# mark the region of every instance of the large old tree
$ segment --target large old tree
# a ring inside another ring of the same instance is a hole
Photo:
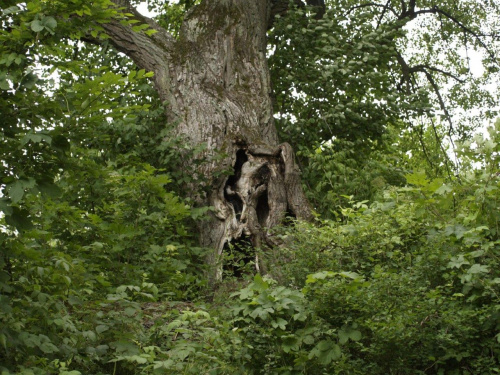
[[[175,134],[181,136],[193,147],[204,145],[203,161],[196,171],[191,160],[184,160],[187,173],[197,173],[200,177],[200,184],[190,187],[189,193],[200,204],[214,207],[211,218],[200,225],[201,244],[215,250],[210,260],[213,265],[217,262],[226,244],[246,237],[257,248],[267,240],[266,230],[281,222],[288,213],[300,219],[311,219],[311,209],[302,191],[299,171],[290,145],[279,141],[273,117],[270,76],[266,54],[266,33],[269,28],[273,11],[282,10],[283,4],[266,0],[206,0],[192,8],[183,21],[179,35],[175,38],[153,21],[142,16],[125,1],[115,0],[115,4],[131,18],[147,24],[157,32],[150,35],[134,31],[131,24],[118,19],[102,24],[116,49],[130,56],[138,67],[154,73],[154,85],[162,101],[167,104],[167,121],[175,124]],[[223,159],[216,155],[227,155]]]

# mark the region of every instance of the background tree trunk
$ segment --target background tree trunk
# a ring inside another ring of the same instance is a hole
[[[269,240],[265,230],[281,222],[287,212],[300,219],[311,219],[311,211],[300,184],[300,172],[295,163],[292,148],[287,144],[279,144],[272,111],[270,78],[266,55],[266,34],[270,9],[268,0],[205,0],[189,12],[182,26],[179,38],[175,40],[149,21],[151,25],[160,31],[151,38],[135,33],[117,22],[106,26],[114,44],[122,51],[131,56],[138,65],[155,72],[155,85],[162,100],[168,104],[168,121],[176,124],[176,132],[195,147],[205,145],[202,155],[204,162],[198,165],[191,160],[186,160],[186,172],[202,176],[201,180],[190,188],[190,195],[201,205],[209,205],[215,207],[209,220],[199,223],[201,245],[214,249],[209,261],[214,267],[213,278],[221,278],[220,260],[225,244],[243,237],[249,238],[254,247],[259,247]]]

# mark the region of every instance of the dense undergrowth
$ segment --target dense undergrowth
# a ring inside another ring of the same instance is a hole
[[[393,118],[378,118],[385,139],[367,142],[366,127],[358,126],[360,144],[319,130],[315,115],[302,116],[291,134],[299,142],[315,139],[296,148],[303,166],[303,181],[319,216],[314,223],[293,222],[272,232],[275,249],[258,249],[270,273],[259,276],[236,250],[226,256],[227,271],[238,269],[238,279],[229,271],[219,285],[208,286],[204,261],[207,249],[198,248],[193,224],[207,212],[181,196],[187,185],[198,184],[200,177],[187,173],[178,155],[197,152],[171,136],[165,124],[164,110],[147,80],[149,76],[107,45],[100,47],[69,42],[87,34],[90,21],[109,19],[110,10],[99,2],[28,1],[26,6],[8,0],[0,17],[0,110],[0,374],[121,375],[150,374],[453,374],[500,374],[500,154],[500,122],[485,137],[477,136],[459,147],[454,171],[442,151],[440,127],[413,130],[407,125],[394,126]],[[77,23],[64,23],[41,11],[57,5],[78,15]],[[352,76],[357,84],[344,86],[355,93],[370,81]],[[352,79],[340,63],[338,83]],[[341,90],[333,92],[350,105],[355,102]],[[340,118],[345,111],[332,105],[329,114]],[[308,79],[311,73],[299,64],[296,71]],[[283,24],[289,32],[302,33],[302,29]],[[307,86],[315,90],[328,85],[316,83]],[[375,59],[375,45],[365,57]],[[396,112],[401,109],[399,101],[393,100]],[[330,39],[329,55],[337,41]],[[291,122],[281,130],[290,133]],[[350,48],[342,39],[337,45]],[[319,38],[317,50],[325,47]],[[348,120],[340,129],[350,129]],[[322,107],[326,101],[312,100]],[[364,27],[372,25],[359,18]]]
[[[235,280],[228,275],[214,294],[203,279],[203,251],[189,241],[190,207],[162,188],[169,180],[152,166],[140,163],[131,167],[81,165],[69,170],[60,183],[64,199],[26,193],[20,201],[29,212],[32,223],[18,232],[4,229],[1,235],[0,367],[3,374],[302,374],[494,374],[499,372],[500,341],[499,200],[499,126],[486,139],[479,136],[461,148],[462,172],[454,180],[428,179],[422,171],[406,175],[406,187],[386,187],[377,201],[350,202],[338,214],[338,219],[304,223],[298,222],[275,231],[272,236],[283,245],[278,249],[261,249],[271,272],[268,276],[252,275],[251,266],[243,279]],[[93,173],[101,195],[86,194],[80,185],[63,183],[73,173],[79,176]],[[79,207],[86,199],[99,200],[90,213]]]

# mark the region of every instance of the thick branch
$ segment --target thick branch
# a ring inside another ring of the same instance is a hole
[[[122,17],[118,16],[108,22],[101,24],[109,37],[112,45],[119,51],[122,52],[131,58],[139,68],[154,72],[154,76],[153,80],[156,88],[162,100],[167,100],[171,84],[170,83],[169,64],[175,40],[166,30],[161,27],[153,20],[140,14],[135,8],[131,6],[128,0],[112,0],[122,15]],[[149,29],[154,29],[156,33],[149,35],[142,31],[134,31],[133,26],[145,24],[149,25]],[[91,40],[91,42],[96,42],[96,40]]]
[[[448,132],[448,137],[450,141],[453,151],[455,154],[455,160],[459,161],[458,160],[454,143],[452,136],[453,130],[453,124],[452,119],[447,107],[441,94],[440,89],[437,83],[430,72],[424,69],[424,72],[428,81],[431,85],[438,99],[440,107],[444,113],[444,114],[449,125]],[[434,120],[431,116],[430,119],[437,144],[438,144],[443,154],[444,159],[446,168],[449,176],[451,179],[451,169],[449,165],[450,158],[449,157],[438,134]]]
[[[406,4],[404,0],[401,0],[401,5],[402,13],[406,13],[407,11],[407,9]]]
[[[431,72],[436,72],[452,78],[460,82],[461,84],[465,82],[454,75],[450,73],[434,67],[423,64],[418,65],[411,67],[408,65],[400,53],[397,53],[397,60],[401,67],[403,76],[401,84],[405,81],[410,82],[411,74],[419,72],[424,73],[428,81],[431,85],[438,99],[439,104],[445,115],[447,121],[449,125],[449,133],[451,139],[451,134],[453,130],[453,124],[452,120],[440,91],[439,87],[434,79]]]
[[[423,130],[424,128],[423,125],[419,126],[416,132],[425,157],[431,168],[435,170],[437,176],[438,168],[435,167],[433,162],[428,153],[427,148],[424,141],[423,135]]]
[[[130,57],[140,68],[157,73],[162,67],[168,59],[170,50],[174,42],[174,38],[164,29],[151,19],[142,15],[134,8],[130,4],[127,0],[113,0],[117,7],[122,10],[123,16],[122,20],[114,19],[107,23],[101,25],[106,31],[112,43],[119,51],[124,53]],[[132,29],[133,25],[140,25],[147,24],[157,32],[149,36],[143,32],[137,32]],[[133,24],[126,21],[137,21]]]
[[[402,71],[402,75],[398,88],[401,88],[404,82],[410,82],[410,68],[406,62],[401,54],[400,54],[398,50],[397,53],[396,57]]]
[[[466,81],[462,79],[451,73],[435,67],[424,64],[419,64],[409,68],[409,73],[422,72],[427,74],[429,70],[430,71],[436,72],[453,79],[463,84]]]

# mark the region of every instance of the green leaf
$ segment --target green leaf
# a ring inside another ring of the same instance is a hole
[[[18,12],[19,10],[20,12],[20,8],[16,6],[12,6],[3,10],[2,14],[5,16],[6,15]]]
[[[68,303],[72,306],[80,305],[84,302],[81,299],[76,296],[69,296],[68,299]]]
[[[31,142],[36,143],[40,143],[43,141],[47,142],[50,145],[52,142],[52,137],[46,134],[42,133],[27,133],[21,140],[21,145],[25,145],[31,141]]]
[[[135,362],[139,364],[143,364],[147,363],[147,359],[138,355],[134,355],[132,356],[126,357],[127,360],[133,362]]]
[[[361,276],[355,272],[343,271],[338,274],[344,277],[347,278],[349,278],[355,280],[361,278]]]
[[[253,285],[253,289],[257,291],[263,291],[268,289],[269,288],[269,284],[263,280],[260,274],[256,274],[254,278]]]
[[[0,75],[0,89],[4,90],[8,90],[10,89],[10,85],[8,81],[5,77],[6,76],[2,77]]]
[[[15,203],[19,202],[23,197],[24,195],[24,186],[23,181],[19,180],[15,182],[9,187],[9,196],[12,202]]]
[[[342,344],[344,344],[348,341],[349,337],[349,336],[345,331],[341,330],[338,332],[339,342]]]
[[[52,137],[52,146],[55,150],[63,152],[66,152],[70,150],[70,144],[69,140],[65,137],[61,135],[56,135]]]
[[[148,29],[150,27],[149,24],[140,24],[142,25],[133,26],[132,29],[135,32],[139,32],[143,30]]]
[[[329,340],[322,340],[312,349],[309,355],[309,358],[317,357],[319,361],[322,365],[328,365],[333,361],[341,357],[341,350],[339,346],[335,343]]]
[[[310,274],[307,276],[306,283],[308,284],[317,282],[318,280],[322,280],[336,276],[337,274],[336,272],[326,271],[322,271],[314,274]]]
[[[303,339],[302,341],[306,344],[308,345],[312,345],[314,342],[315,341],[314,336],[310,335],[306,335]]]
[[[291,335],[284,337],[281,346],[283,350],[285,353],[289,353],[291,351],[295,351],[299,349],[300,347],[300,343],[299,339],[295,336],[294,335]]]
[[[51,31],[53,31],[57,26],[57,22],[54,17],[48,16],[43,19],[43,22],[46,28],[47,28]]]
[[[462,225],[458,224],[453,224],[455,225],[450,225],[446,227],[444,231],[445,235],[449,236],[451,235],[455,235],[457,239],[461,239],[468,230],[467,228]]]
[[[355,326],[349,326],[345,325],[339,330],[338,335],[340,344],[344,344],[350,339],[353,341],[359,341],[362,337],[361,333],[360,331],[355,329]]]
[[[82,336],[91,341],[96,341],[97,337],[95,333],[95,332],[89,330],[87,331],[82,332]]]
[[[240,300],[243,300],[248,299],[254,296],[254,291],[251,289],[247,287],[238,292],[233,293],[231,296],[232,297],[239,295]]]
[[[52,353],[59,352],[59,350],[55,345],[50,342],[43,342],[39,347],[44,353],[48,354]]]
[[[436,194],[443,195],[453,192],[453,188],[449,185],[447,184],[443,184],[442,186],[438,188],[435,192]]]
[[[42,32],[40,31],[44,30],[44,26],[41,22],[40,20],[35,20],[31,22],[31,29],[35,32]]]
[[[137,311],[135,308],[131,307],[127,307],[124,311],[125,315],[130,316],[128,317],[135,315]]]
[[[7,350],[7,342],[5,334],[1,333],[0,334],[0,343],[2,347],[6,350]]]
[[[33,224],[29,218],[29,211],[16,207],[12,207],[12,213],[4,218],[7,224],[12,226],[16,228],[17,230],[22,231],[31,229],[33,226]]]
[[[448,262],[447,267],[452,268],[459,268],[463,265],[468,265],[471,263],[465,259],[464,260],[464,255],[460,255],[456,257],[452,257],[450,261]]]
[[[128,76],[128,80],[132,81],[137,74],[137,71],[135,70],[131,70]]]
[[[84,100],[81,105],[81,108],[84,109],[88,108],[90,104],[90,98],[88,98]]]
[[[153,29],[148,29],[150,30],[146,30],[145,33],[146,35],[150,36],[158,32],[157,30]]]
[[[283,330],[285,330],[286,329],[287,321],[281,318],[277,318],[271,322],[272,327],[275,328],[279,328]]]
[[[1,199],[0,197],[0,211],[4,213],[6,215],[11,215],[13,211],[11,206],[8,202],[8,200],[6,197],[2,197]]]
[[[274,313],[274,309],[272,308],[264,308],[260,306],[258,307],[256,307],[249,315],[254,319],[258,317],[264,321],[268,319],[270,315],[270,313]]]
[[[420,186],[426,186],[429,182],[424,171],[419,171],[411,174],[407,174],[405,177],[408,183],[413,185]]]
[[[488,273],[489,271],[489,270],[488,266],[479,264],[473,264],[469,270],[466,272],[469,274],[473,274]]]
[[[170,359],[168,359],[164,361],[156,361],[155,360],[153,369],[160,369],[164,368],[165,369],[169,369],[174,365],[174,361]]]
[[[38,188],[41,193],[47,196],[52,198],[56,198],[60,196],[62,194],[62,190],[57,184],[49,182],[42,182],[38,184]]]
[[[101,334],[101,333],[106,331],[109,330],[109,326],[105,325],[98,325],[96,328],[96,330],[97,334]]]

